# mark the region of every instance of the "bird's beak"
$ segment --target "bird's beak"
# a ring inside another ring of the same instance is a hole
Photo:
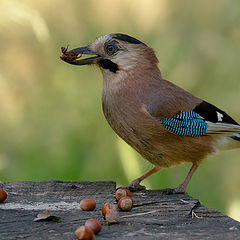
[[[67,48],[61,47],[62,55],[60,58],[64,61],[70,64],[77,65],[83,65],[96,64],[102,57],[99,55],[88,50],[88,46],[83,47],[77,48],[67,51],[68,50],[68,46]],[[83,54],[92,55],[96,55],[93,57],[82,59],[80,59]]]

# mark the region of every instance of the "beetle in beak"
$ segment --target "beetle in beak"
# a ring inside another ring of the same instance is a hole
[[[67,48],[63,47],[61,48],[62,52],[62,56],[60,58],[64,61],[70,64],[77,65],[83,65],[96,64],[101,57],[101,56],[88,50],[88,46],[86,46],[84,47],[76,48],[69,51],[66,50],[68,50],[68,46]],[[90,55],[96,55],[96,56],[83,59],[79,59],[83,54]]]

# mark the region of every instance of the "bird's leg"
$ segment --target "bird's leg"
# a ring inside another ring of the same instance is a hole
[[[144,186],[140,185],[140,182],[154,173],[160,170],[160,167],[154,166],[154,168],[153,168],[146,173],[140,177],[132,181],[127,187],[130,191],[133,191],[144,190],[147,188]]]
[[[180,184],[177,188],[171,189],[165,189],[164,192],[166,194],[178,194],[185,193],[186,191],[187,186],[191,178],[198,167],[200,165],[194,164],[193,164],[188,174],[183,182],[183,183]]]

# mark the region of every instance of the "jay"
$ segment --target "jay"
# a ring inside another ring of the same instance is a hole
[[[101,70],[103,77],[102,106],[104,114],[109,124],[117,134],[147,160],[155,166],[142,176],[131,182],[128,186],[131,190],[137,190],[145,188],[139,183],[147,177],[163,168],[167,168],[183,162],[191,162],[192,166],[185,180],[176,189],[168,189],[169,193],[185,193],[188,184],[192,176],[200,164],[207,156],[220,150],[231,149],[240,147],[240,125],[226,113],[213,105],[197,97],[168,81],[162,78],[161,73],[158,67],[158,60],[152,48],[140,41],[127,35],[118,33],[116,34],[110,34],[97,38],[94,42],[87,46],[74,49],[69,51],[63,47],[61,59],[71,64],[77,65],[96,64]],[[82,54],[94,55],[88,58],[81,59]]]

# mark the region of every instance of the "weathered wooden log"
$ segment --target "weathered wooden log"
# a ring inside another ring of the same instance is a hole
[[[90,218],[98,218],[103,224],[102,230],[96,237],[96,239],[170,239],[233,239],[240,239],[240,223],[217,211],[201,205],[199,201],[187,195],[180,194],[176,195],[163,195],[162,190],[150,190],[133,193],[134,202],[134,206],[131,212],[120,212],[119,222],[117,224],[109,225],[103,221],[100,211],[103,204],[109,201],[115,203],[114,195],[116,187],[115,182],[73,182],[47,181],[45,182],[4,182],[4,189],[8,192],[8,197],[5,202],[0,204],[0,240],[7,240],[26,239],[33,240],[37,239],[66,240],[75,239],[74,232],[79,225],[84,225],[85,221]],[[46,209],[50,210],[50,213],[61,218],[61,222],[48,221],[38,222],[33,221],[38,213]],[[95,199],[97,206],[95,210],[90,212],[82,211],[79,206],[81,200],[89,197]]]

